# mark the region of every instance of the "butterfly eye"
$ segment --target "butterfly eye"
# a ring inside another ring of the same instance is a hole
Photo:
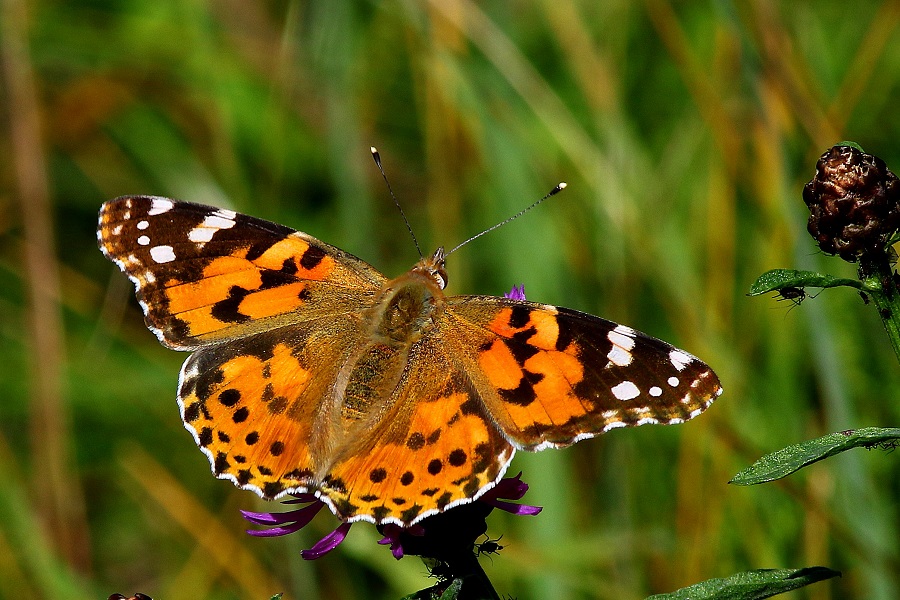
[[[430,270],[431,274],[442,290],[445,289],[448,282],[448,277],[446,271],[442,268]]]

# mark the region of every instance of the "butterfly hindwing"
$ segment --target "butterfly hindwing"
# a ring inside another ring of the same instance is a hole
[[[290,228],[228,210],[156,197],[134,196],[115,199],[101,207],[98,234],[101,249],[134,282],[147,324],[165,345],[175,349],[193,349],[309,318],[354,310],[365,303],[384,281],[383,275],[356,257]]]
[[[252,490],[267,499],[273,499],[289,491],[314,491],[318,486],[323,465],[327,465],[331,446],[338,444],[335,413],[341,408],[328,400],[335,396],[333,387],[341,365],[346,362],[354,341],[361,335],[358,321],[346,315],[342,318],[321,318],[245,337],[223,346],[198,350],[183,364],[178,399],[185,425],[208,457],[213,471],[217,477],[230,479],[243,488]]]
[[[344,448],[329,471],[329,478],[341,488],[329,490],[329,496],[338,500],[337,509],[342,518],[373,518],[378,522],[393,522],[405,526],[456,504],[468,501],[487,490],[501,478],[514,454],[514,448],[496,426],[479,392],[450,350],[439,325],[436,331],[413,345],[407,358],[403,375],[387,402],[373,404],[387,407],[387,412],[366,423],[353,436],[358,440]]]

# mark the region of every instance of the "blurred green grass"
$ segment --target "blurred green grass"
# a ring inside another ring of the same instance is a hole
[[[525,500],[547,507],[534,519],[491,516],[492,538],[503,533],[504,552],[486,567],[500,592],[519,598],[639,598],[744,569],[827,565],[845,576],[793,594],[797,598],[895,598],[900,588],[900,489],[895,456],[858,452],[832,459],[779,483],[747,489],[725,486],[732,475],[765,452],[834,430],[898,423],[898,368],[875,312],[850,291],[834,290],[795,307],[744,295],[757,274],[775,267],[811,268],[852,277],[852,266],[818,255],[806,231],[800,192],[822,150],[848,138],[900,169],[896,112],[900,88],[900,7],[897,3],[791,2],[519,2],[421,1],[285,3],[102,1],[81,3],[5,1],[2,6],[3,98],[0,174],[0,485],[0,598],[97,598],[140,591],[158,598],[264,598],[283,590],[286,598],[395,598],[429,584],[417,559],[393,560],[367,524],[355,526],[341,549],[312,564],[298,555],[336,524],[325,515],[299,534],[275,541],[245,537],[237,509],[262,509],[256,497],[215,479],[180,422],[174,398],[178,368],[185,357],[163,349],[145,328],[128,283],[95,249],[96,211],[104,200],[126,193],[163,195],[224,206],[297,227],[369,261],[390,276],[406,271],[417,256],[367,151],[374,144],[424,248],[454,244],[516,212],[564,179],[570,188],[531,213],[452,255],[449,292],[499,294],[523,282],[531,299],[568,306],[626,323],[698,354],[718,371],[727,392],[706,415],[683,426],[618,431],[560,452],[518,456],[511,467],[533,485]]]

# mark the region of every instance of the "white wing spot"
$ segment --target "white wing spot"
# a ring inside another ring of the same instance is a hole
[[[649,389],[649,395],[654,397],[658,397],[662,395],[662,390],[659,386],[654,386]]]
[[[173,248],[167,245],[157,246],[150,249],[150,254],[154,261],[161,264],[174,261],[176,259]]]
[[[637,426],[645,425],[646,424],[658,424],[659,422],[656,418],[648,417],[644,417],[646,418],[639,419],[636,423]]]
[[[627,426],[624,422],[616,421],[617,422],[612,422],[604,426],[602,430],[604,433],[612,429],[625,427]]]
[[[633,359],[630,351],[634,348],[635,343],[634,334],[634,330],[625,326],[619,325],[607,334],[608,341],[613,345],[606,358],[611,362],[607,366],[615,365],[620,367],[624,367],[630,365]]]
[[[667,383],[672,387],[677,387],[680,383],[677,377],[672,376],[668,378]]]
[[[633,356],[628,350],[614,344],[607,356],[607,357],[610,362],[607,367],[611,364],[621,367],[625,367],[631,364]]]
[[[146,283],[149,284],[153,284],[156,280],[154,274],[150,271],[146,271],[143,276]]]
[[[154,198],[151,203],[151,207],[147,214],[150,216],[161,214],[169,211],[174,207],[174,203],[170,200],[163,198]]]
[[[142,230],[146,230],[149,226],[149,222],[146,220],[142,220],[137,223],[137,229]]]
[[[221,229],[228,229],[234,227],[236,223],[233,219],[237,214],[232,211],[228,211],[220,209],[206,217],[202,224],[191,230],[188,236],[191,241],[197,243],[205,243],[210,241],[215,233]]]
[[[625,401],[633,399],[640,395],[640,391],[635,384],[630,381],[623,381],[611,389],[611,391],[618,400]]]
[[[635,339],[629,335],[620,331],[620,326],[609,332],[607,336],[608,340],[613,344],[629,351],[633,349],[635,344]]]
[[[150,239],[147,235],[143,235],[138,237],[137,242],[139,245],[143,245],[145,246],[150,244]]]
[[[672,364],[679,372],[685,369],[690,363],[694,361],[693,357],[680,350],[674,349],[669,354],[669,359]]]
[[[116,236],[120,235],[122,230],[122,225],[120,224],[115,226],[112,230],[112,234]]]
[[[613,331],[614,331],[623,335],[628,336],[633,338],[636,334],[635,330],[627,326],[619,324]]]

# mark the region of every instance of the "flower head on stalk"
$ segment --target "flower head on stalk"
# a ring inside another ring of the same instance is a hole
[[[495,507],[517,515],[535,516],[541,511],[541,507],[510,502],[512,500],[521,500],[529,486],[522,481],[520,473],[514,477],[502,479],[492,488],[475,501],[425,519],[407,528],[394,524],[386,524],[377,527],[384,537],[377,543],[389,546],[393,556],[399,560],[406,554],[411,554],[443,560],[448,556],[466,549],[471,552],[477,539],[488,529],[484,519]],[[284,503],[306,505],[283,513],[269,513],[241,511],[244,518],[252,523],[268,527],[260,530],[247,530],[248,534],[258,537],[274,537],[293,533],[308,525],[326,504],[311,494],[303,493]],[[352,524],[344,521],[337,528],[307,550],[300,552],[303,559],[310,560],[318,559],[337,547],[345,538]]]
[[[507,298],[517,300],[526,300],[525,292],[524,288],[524,284],[519,285],[514,285],[510,291],[504,294],[504,297]]]

